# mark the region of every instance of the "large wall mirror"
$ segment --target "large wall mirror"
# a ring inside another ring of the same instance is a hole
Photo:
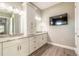
[[[21,3],[9,3],[5,2],[7,3],[0,3],[0,35],[9,35],[22,34],[21,31],[20,25],[21,26],[20,22],[21,23],[20,21],[21,17],[20,19],[21,15],[20,16],[19,11],[21,13],[18,8],[17,9],[18,5],[21,5]],[[16,5],[17,7],[15,7]],[[11,7],[11,5],[12,5],[12,6]]]

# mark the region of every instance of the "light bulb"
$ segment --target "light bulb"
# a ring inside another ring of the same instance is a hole
[[[4,9],[6,9],[6,7],[5,3],[0,3],[0,7]]]
[[[57,24],[55,25],[61,25],[63,23],[60,21],[55,23]]]

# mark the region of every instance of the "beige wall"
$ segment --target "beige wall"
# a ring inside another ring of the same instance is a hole
[[[50,38],[49,41],[59,44],[60,44],[68,46],[75,47],[75,42],[74,44],[75,36],[75,26],[74,13],[75,15],[74,11],[75,13],[74,8],[74,3],[70,2],[64,2],[66,3],[61,3],[57,5],[51,7],[47,9],[42,11],[43,15],[42,13],[42,20],[44,27],[43,26],[43,31],[46,30],[47,30]],[[68,25],[56,26],[50,26],[49,23],[49,17],[62,14],[64,13],[68,13]]]

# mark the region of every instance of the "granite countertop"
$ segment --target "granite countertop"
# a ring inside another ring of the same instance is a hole
[[[26,38],[35,36],[46,33],[48,32],[39,32],[41,33],[30,34],[27,36],[25,36],[22,34],[10,35],[0,35],[0,43],[9,41],[16,40],[20,38],[22,38],[26,37]]]
[[[18,34],[16,35],[1,35],[0,38],[0,42],[4,42],[14,40],[19,38],[26,37],[22,34]]]
[[[40,32],[38,33],[30,34],[26,37],[31,37],[39,35],[40,35],[48,32]]]

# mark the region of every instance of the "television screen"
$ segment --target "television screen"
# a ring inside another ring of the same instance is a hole
[[[64,25],[68,24],[68,17],[67,13],[59,15],[51,17],[50,17],[49,21],[50,20],[49,24],[50,22],[50,25]]]

